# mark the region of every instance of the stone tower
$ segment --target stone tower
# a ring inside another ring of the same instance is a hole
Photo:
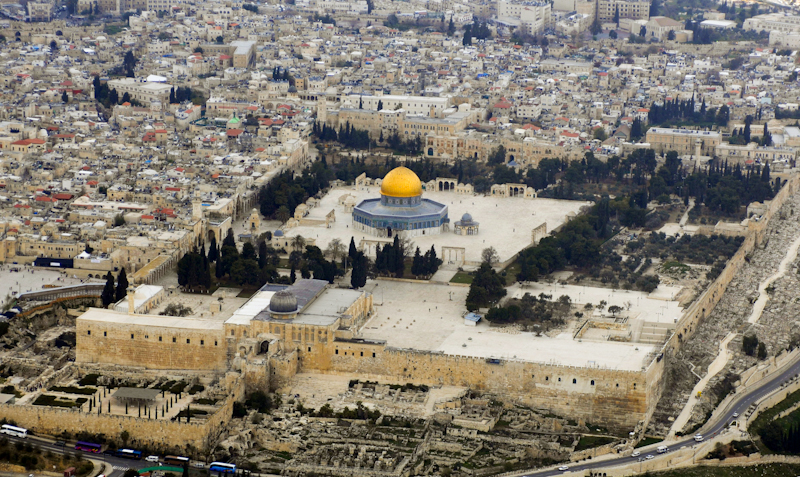
[[[202,201],[198,198],[194,198],[192,201],[192,220],[201,220],[203,216],[202,205]]]
[[[327,104],[326,97],[321,94],[317,102],[317,116],[316,118],[320,128],[326,123],[327,117]]]

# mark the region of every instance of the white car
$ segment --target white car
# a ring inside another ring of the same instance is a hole
[[[701,434],[698,434],[694,436],[694,440],[697,442],[701,442],[705,439],[704,438]]]
[[[558,468],[559,471],[566,471],[570,468],[568,466],[564,465]]]
[[[155,455],[149,455],[151,456],[147,456],[145,459],[146,462],[154,463],[158,463],[159,461],[159,456]]]
[[[648,460],[654,459],[654,456],[652,455],[647,455],[645,459]]]
[[[738,413],[733,413],[732,417],[736,418],[740,415]]]
[[[637,457],[641,455],[641,452],[639,451],[634,451],[631,455],[631,457]]]

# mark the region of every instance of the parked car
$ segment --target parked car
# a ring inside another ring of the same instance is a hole
[[[558,467],[559,472],[560,471],[565,471],[569,470],[569,467],[565,465]]]
[[[634,451],[631,456],[632,457],[637,457],[641,455],[641,452],[639,451]]]

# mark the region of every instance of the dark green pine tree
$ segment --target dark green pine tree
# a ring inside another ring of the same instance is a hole
[[[219,257],[219,250],[216,239],[216,236],[212,236],[208,253],[208,260],[211,262],[216,262]]]
[[[745,145],[750,143],[751,135],[751,130],[752,116],[748,115],[747,115],[745,119],[745,125],[743,135],[745,141]]]
[[[178,103],[177,102],[175,92],[175,88],[173,87],[172,87],[170,92],[169,99],[170,104]]]
[[[106,283],[102,292],[101,297],[102,302],[105,309],[111,304],[115,302],[115,298],[116,294],[115,286],[113,274],[109,271],[106,276]]]
[[[127,277],[125,268],[122,268],[117,277],[116,294],[115,292],[116,301],[123,299],[127,293],[127,289],[129,285]]]
[[[258,260],[259,268],[262,269],[267,265],[267,250],[268,250],[267,246],[266,241],[262,240],[259,242],[258,253]]]
[[[395,235],[394,240],[392,246],[392,255],[393,261],[392,266],[392,270],[396,278],[402,278],[404,274],[405,269],[404,256],[401,244],[400,243],[398,235]]]
[[[424,264],[427,276],[431,276],[437,272],[442,260],[438,259],[434,246],[432,245],[430,250],[425,254],[425,259]]]
[[[368,265],[369,267],[369,262],[366,256],[361,252],[357,252],[354,257],[353,262],[353,268],[351,274],[351,286],[356,289],[362,287],[366,284]]]
[[[289,279],[292,284],[296,281],[296,268],[294,264],[291,267]]]
[[[412,261],[411,273],[416,277],[426,274],[425,263],[420,251],[419,247],[417,247]]]
[[[357,251],[357,249],[354,241],[354,237],[351,237],[351,240],[349,246],[348,255],[351,260],[355,258]]]

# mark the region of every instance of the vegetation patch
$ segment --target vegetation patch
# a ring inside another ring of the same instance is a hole
[[[75,401],[66,399],[61,399],[55,396],[51,395],[42,394],[33,401],[33,405],[41,406],[60,407],[68,408],[79,407],[88,400],[85,398],[79,398]]]
[[[589,436],[581,436],[581,437],[575,449],[576,452],[605,445],[617,440],[611,437]]]
[[[84,386],[98,386],[98,379],[102,376],[99,374],[88,374],[81,378],[78,382],[79,385]]]
[[[74,453],[66,453],[62,455],[49,452],[44,452],[38,447],[31,444],[33,443],[12,442],[4,437],[0,439],[0,462],[6,462],[13,465],[20,465],[29,471],[51,471],[55,468],[60,471],[71,467],[75,467],[77,475],[81,477],[88,475],[93,471],[93,464],[87,460],[79,458]]]
[[[53,386],[48,390],[55,392],[61,392],[70,394],[89,395],[93,395],[97,392],[97,388],[80,388],[72,386]]]
[[[473,280],[473,276],[469,273],[459,271],[451,278],[450,283],[471,284]]]
[[[637,448],[648,446],[662,441],[663,439],[664,438],[652,437],[645,437],[634,447]]]

